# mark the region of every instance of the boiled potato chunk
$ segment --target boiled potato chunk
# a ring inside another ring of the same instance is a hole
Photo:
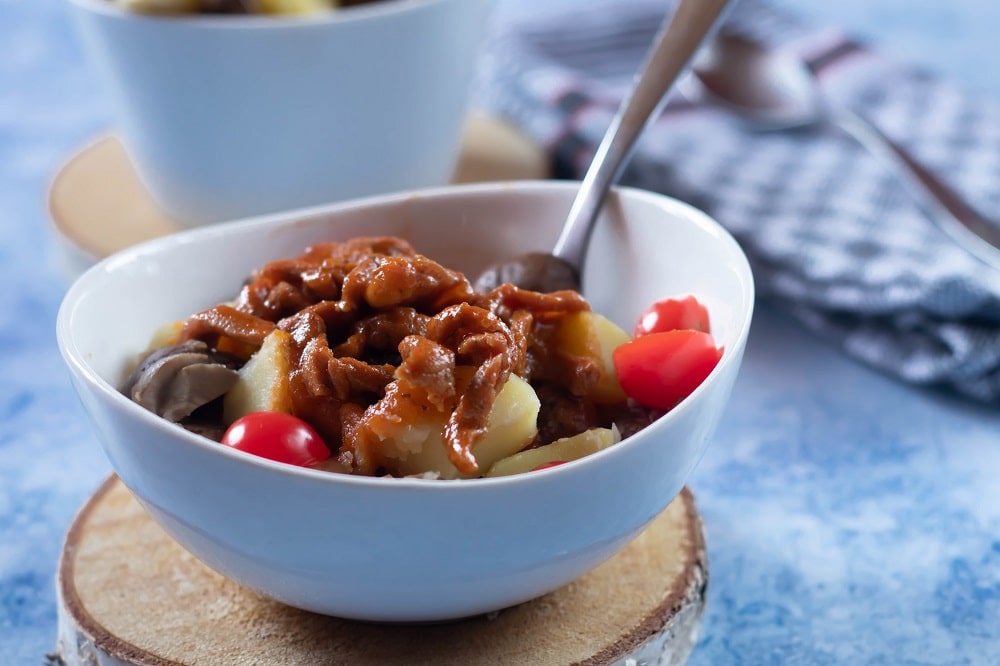
[[[540,402],[532,387],[520,377],[512,374],[498,394],[488,419],[488,430],[485,436],[475,443],[472,449],[480,468],[480,474],[491,467],[496,461],[523,449],[530,444],[537,432],[537,420]],[[406,423],[382,442],[382,452],[395,475],[409,475],[435,471],[444,479],[467,478],[478,474],[464,475],[450,462],[442,435],[447,415],[436,415],[417,423]]]
[[[293,340],[290,334],[281,330],[275,330],[265,338],[261,347],[239,371],[239,377],[235,386],[225,395],[223,407],[223,419],[228,424],[246,414],[258,411],[274,411],[291,413],[292,408],[289,384],[294,358]]]
[[[556,348],[567,354],[578,356],[588,356],[597,360],[601,369],[601,376],[590,397],[599,403],[614,403],[626,401],[626,396],[618,381],[612,357],[614,350],[621,345],[630,340],[629,334],[607,318],[591,311],[582,311],[564,317],[554,334],[553,341]]]
[[[505,476],[527,472],[547,463],[572,461],[600,451],[614,444],[618,439],[614,430],[606,428],[595,428],[570,437],[562,438],[544,446],[523,451],[497,461],[489,470],[486,476],[491,477]]]
[[[153,335],[150,343],[148,349],[153,350],[179,343],[181,333],[183,326],[183,322],[179,321],[172,321],[157,328]]]

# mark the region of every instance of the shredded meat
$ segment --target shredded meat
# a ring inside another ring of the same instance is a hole
[[[474,473],[479,470],[471,449],[476,440],[486,432],[487,420],[497,395],[509,376],[516,361],[515,354],[517,350],[513,336],[508,326],[496,315],[485,309],[465,303],[447,307],[427,323],[427,338],[454,350],[457,363],[475,366],[476,370],[469,384],[461,394],[455,408],[445,425],[444,436],[450,461],[463,473]]]
[[[373,308],[380,309],[402,306],[410,306],[424,312],[436,312],[446,306],[467,301],[473,294],[471,285],[461,273],[449,270],[423,256],[391,256],[375,255],[367,258],[354,267],[344,278],[341,299],[355,305],[365,304]]]
[[[347,338],[333,349],[338,356],[348,356],[358,358],[366,358],[371,354],[383,354],[396,351],[401,342],[409,335],[424,336],[429,316],[407,307],[395,307],[369,316],[354,323]]]
[[[188,319],[181,331],[181,340],[192,340],[197,339],[207,342],[216,347],[221,347],[220,340],[224,338],[256,348],[259,348],[263,341],[275,328],[274,323],[256,316],[242,312],[231,306],[223,304],[195,314]]]
[[[564,437],[570,436],[588,429],[597,419],[597,409],[594,404],[578,399],[563,388],[555,384],[543,383],[535,387],[541,403],[539,418],[539,431],[536,441],[537,445],[543,445]]]
[[[431,404],[442,412],[453,409],[457,390],[455,377],[456,359],[455,352],[440,344],[419,335],[412,335],[405,338],[400,345],[401,361],[396,373],[400,386],[408,390],[423,392]]]
[[[471,450],[472,446],[478,438],[485,434],[487,426],[487,418],[497,395],[509,373],[504,369],[503,356],[494,356],[478,367],[469,385],[459,399],[457,406],[448,419],[444,429],[444,440],[448,448],[448,455],[451,462],[463,473],[474,473],[479,471],[478,464]]]
[[[536,316],[556,318],[568,313],[589,310],[590,306],[581,294],[574,291],[560,291],[545,293],[526,290],[509,283],[505,283],[483,295],[476,294],[475,303],[506,319],[518,311],[526,311]]]
[[[485,294],[475,294],[465,276],[417,253],[409,243],[398,238],[378,237],[312,245],[300,257],[271,262],[255,272],[242,288],[236,300],[192,315],[182,327],[181,340],[200,340],[245,362],[275,329],[287,332],[293,342],[293,369],[289,381],[293,411],[316,429],[336,452],[335,466],[364,474],[383,474],[385,461],[380,451],[381,441],[432,412],[444,422],[443,437],[449,461],[464,475],[480,472],[472,448],[487,430],[488,419],[498,394],[513,373],[531,383],[542,403],[535,446],[621,419],[633,429],[653,418],[645,411],[624,405],[609,407],[585,399],[601,373],[593,357],[568,355],[552,348],[552,333],[563,316],[590,309],[584,297],[573,291],[538,293],[503,284]]]

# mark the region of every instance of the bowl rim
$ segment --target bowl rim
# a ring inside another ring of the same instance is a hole
[[[576,181],[525,180],[506,182],[455,184],[379,195],[251,217],[187,229],[139,243],[103,259],[81,274],[68,288],[59,307],[56,319],[56,339],[64,362],[91,387],[119,409],[131,412],[135,418],[163,434],[218,455],[229,456],[248,464],[312,482],[371,488],[419,489],[423,492],[461,492],[462,487],[471,489],[529,483],[600,464],[603,459],[621,454],[623,447],[616,445],[567,463],[528,474],[519,474],[499,477],[446,480],[411,477],[374,477],[336,473],[277,462],[227,447],[166,420],[136,404],[98,374],[85,360],[85,354],[72,342],[71,321],[77,304],[92,282],[150,254],[157,254],[236,232],[263,233],[270,229],[294,226],[317,216],[331,217],[358,209],[388,206],[418,199],[447,199],[455,197],[490,197],[555,191],[565,196],[579,188]],[[745,348],[755,307],[755,289],[753,275],[748,259],[736,239],[716,220],[692,205],[667,195],[632,187],[614,186],[608,197],[627,197],[676,212],[686,220],[711,231],[734,250],[739,260],[747,307],[742,313],[735,339],[711,373],[691,394],[647,427],[621,442],[625,444],[650,437],[658,425],[676,420],[696,406],[699,397],[718,381],[725,368],[739,360],[732,350]]]
[[[379,0],[364,4],[335,8],[330,11],[294,15],[262,14],[204,14],[198,13],[156,14],[130,10],[110,0],[67,0],[83,11],[103,15],[111,19],[178,28],[221,30],[253,30],[309,28],[374,20],[382,17],[408,13],[451,2],[470,2],[475,1],[491,3],[495,0]]]

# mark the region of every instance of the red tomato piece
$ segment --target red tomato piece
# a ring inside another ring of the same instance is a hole
[[[288,413],[260,411],[244,415],[232,423],[224,434],[221,443],[227,446],[275,461],[301,466],[311,467],[330,457],[331,453],[318,433],[306,422]]]
[[[543,463],[531,469],[530,471],[538,471],[558,466],[563,464],[567,461],[556,460],[558,461],[552,461],[545,463]]]
[[[613,361],[620,384],[627,395],[642,405],[657,409],[670,409],[696,389],[712,371],[722,356],[722,350],[716,347],[714,340],[709,333],[687,329],[652,333],[634,339],[618,347],[613,353]]]
[[[639,337],[653,333],[681,329],[689,329],[706,332],[710,332],[710,325],[708,311],[694,296],[688,296],[682,299],[665,299],[655,303],[645,310],[638,320],[633,332],[633,337]]]

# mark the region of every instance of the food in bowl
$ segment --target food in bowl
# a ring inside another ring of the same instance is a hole
[[[144,13],[167,14],[185,14],[196,13],[221,14],[306,14],[329,11],[339,7],[366,4],[384,0],[109,0],[113,3],[130,10]]]
[[[507,475],[543,469],[597,452],[644,428],[695,389],[714,368],[722,354],[710,336],[706,309],[692,297],[655,303],[636,326],[634,338],[592,308],[577,291],[534,292],[505,283],[485,293],[476,293],[465,276],[418,253],[410,243],[398,237],[366,237],[309,246],[300,256],[270,262],[256,270],[233,299],[165,325],[122,387],[122,392],[152,412],[227,445],[282,462],[364,476],[423,476],[448,479]]]

